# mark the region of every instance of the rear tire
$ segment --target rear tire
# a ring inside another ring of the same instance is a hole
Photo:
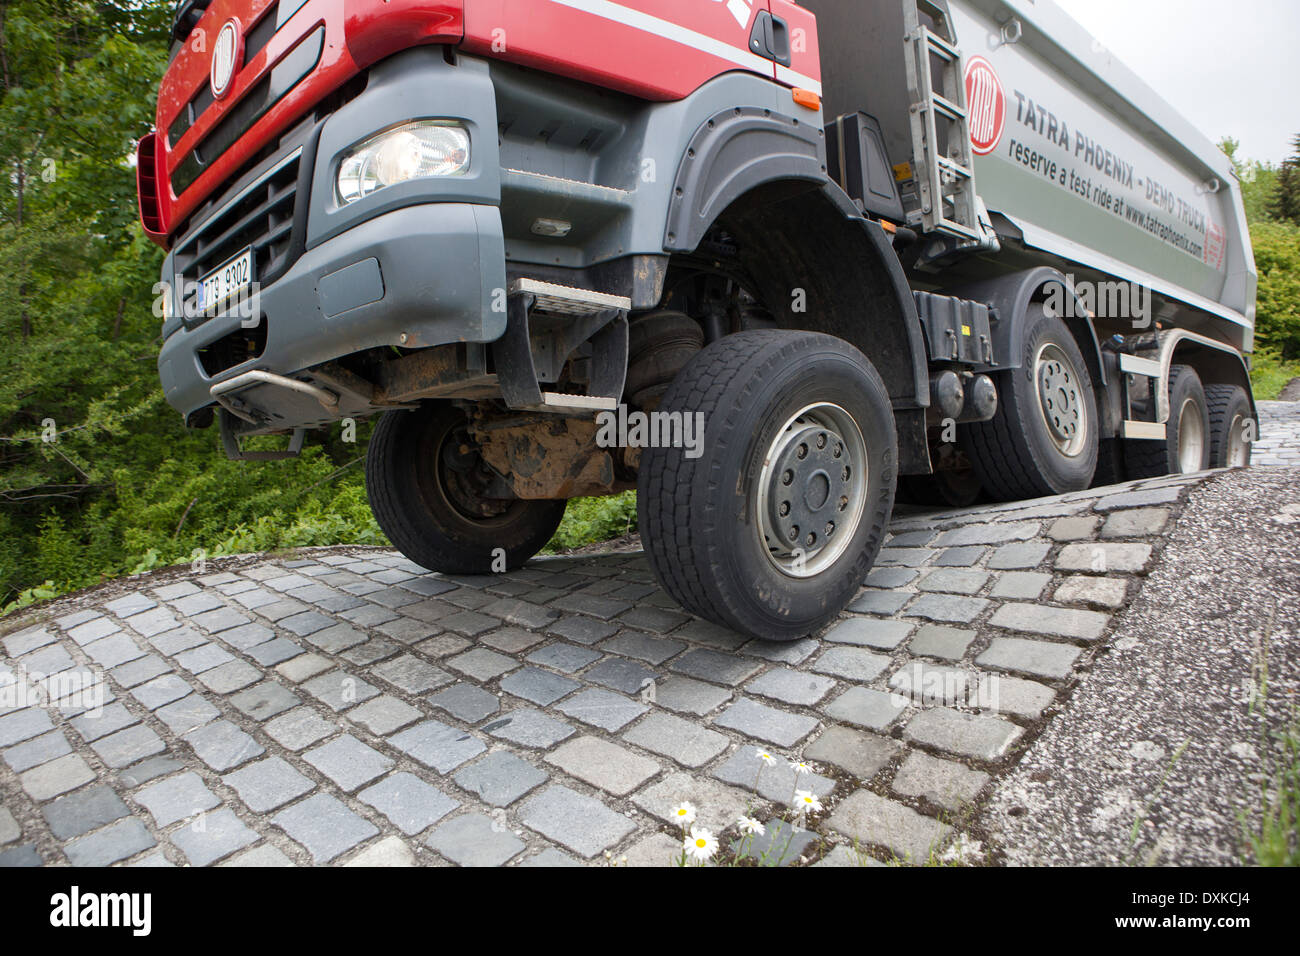
[[[1247,440],[1249,428],[1256,427],[1249,394],[1241,386],[1219,384],[1204,387],[1209,413],[1210,453],[1210,468],[1249,467],[1252,455],[1252,443]]]
[[[751,637],[783,641],[796,640],[831,622],[857,593],[882,544],[894,501],[897,467],[896,435],[890,396],[867,357],[842,340],[821,334],[768,330],[737,333],[717,341],[691,359],[665,394],[660,412],[704,415],[704,441],[699,449],[651,448],[642,453],[638,487],[638,517],[651,567],[665,590],[689,612]]]
[[[959,428],[962,449],[971,461],[982,486],[995,500],[1014,501],[1084,490],[1091,485],[1098,462],[1099,420],[1096,399],[1083,355],[1063,320],[1048,313],[1043,304],[1034,304],[1027,318],[1021,367],[998,376],[999,404],[993,420]]]
[[[1125,461],[1129,477],[1135,479],[1151,478],[1174,474],[1188,474],[1209,469],[1211,456],[1210,423],[1206,394],[1198,374],[1191,367],[1179,365],[1171,367],[1169,385],[1169,417],[1166,440],[1162,441],[1130,440],[1126,442]]]
[[[482,462],[472,450],[468,458],[451,453],[472,443],[464,432],[467,421],[463,412],[446,402],[423,404],[417,411],[389,411],[380,420],[372,436],[366,461],[366,483],[372,511],[382,530],[405,557],[430,570],[455,574],[485,574],[501,568],[502,551],[506,570],[516,569],[542,549],[554,534],[564,515],[567,502],[485,498],[475,490],[482,477]]]

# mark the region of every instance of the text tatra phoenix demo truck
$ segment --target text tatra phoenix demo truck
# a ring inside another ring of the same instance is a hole
[[[853,598],[878,554],[897,494],[949,503],[1054,495],[1120,479],[1247,463],[1255,422],[1245,355],[1251,351],[1257,274],[1230,160],[1047,0],[183,0],[152,133],[139,144],[140,211],[149,236],[165,247],[165,324],[159,369],[167,400],[196,428],[218,423],[228,452],[243,457],[245,437],[289,433],[292,454],[308,429],[379,413],[367,459],[368,490],[378,524],[412,561],[439,572],[482,573],[521,565],[547,543],[571,498],[637,490],[641,536],[658,581],[686,610],[740,632],[778,640],[802,637],[827,623]]]

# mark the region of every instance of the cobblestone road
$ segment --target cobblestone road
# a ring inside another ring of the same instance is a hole
[[[107,585],[7,621],[0,667],[0,865],[313,865],[576,865],[626,857],[628,865],[668,865],[681,846],[671,810],[685,800],[728,846],[742,811],[772,822],[787,811],[796,786],[814,793],[822,807],[801,831],[774,825],[755,848],[772,862],[854,865],[963,855],[965,810],[1024,753],[1103,644],[1158,557],[1196,476],[1134,483],[1046,500],[899,519],[859,599],[824,635],[789,645],[749,641],[682,614],[655,584],[642,554],[538,560],[516,573],[473,579],[428,574],[393,552],[330,548],[295,556],[229,559],[201,573],[178,569]],[[45,706],[30,684],[45,678],[66,694],[99,680],[62,707]],[[1300,441],[1294,430],[1259,458],[1287,462]],[[1288,424],[1271,408],[1263,428],[1268,443]],[[816,770],[798,777],[785,760],[801,756]],[[771,767],[759,758],[760,747],[781,759]]]

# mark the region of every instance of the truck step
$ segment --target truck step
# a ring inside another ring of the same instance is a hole
[[[534,296],[533,311],[566,316],[577,316],[594,315],[606,312],[628,312],[631,308],[631,298],[624,297],[527,278],[520,278],[511,283],[508,291],[510,296],[529,295]]]

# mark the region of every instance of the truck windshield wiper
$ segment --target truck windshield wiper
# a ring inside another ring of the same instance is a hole
[[[174,17],[171,34],[174,41],[182,43],[186,40],[210,4],[213,0],[179,0]]]

